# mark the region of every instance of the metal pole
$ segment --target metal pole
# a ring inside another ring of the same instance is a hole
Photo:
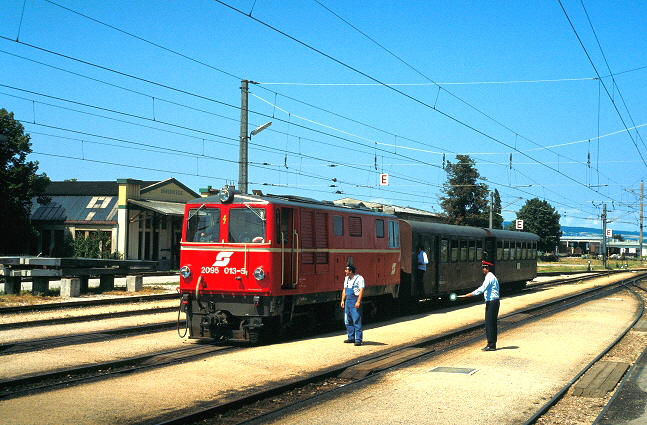
[[[490,195],[490,201],[489,220],[489,227],[490,229],[493,228],[493,193],[491,190]]]
[[[607,262],[606,241],[606,223],[607,225],[606,216],[606,204],[603,204],[602,221],[602,242],[603,268],[606,269],[607,267]]]
[[[640,266],[642,266],[642,262],[643,230],[643,191],[644,187],[643,182],[642,180],[640,183],[640,211],[639,216],[640,220],[639,229],[639,252]]]
[[[239,189],[243,194],[247,194],[248,188],[248,86],[249,80],[241,80],[241,107],[240,130],[239,168],[239,174],[238,183]]]

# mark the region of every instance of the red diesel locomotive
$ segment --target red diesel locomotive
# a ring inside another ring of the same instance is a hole
[[[350,207],[298,197],[269,195],[246,195],[225,187],[215,195],[190,201],[186,204],[181,246],[180,291],[190,337],[223,340],[240,340],[257,343],[265,337],[275,337],[293,323],[311,327],[319,321],[341,319],[344,311],[339,307],[345,264],[354,264],[365,279],[364,310],[368,316],[397,302],[402,306],[421,298],[440,296],[475,288],[481,284],[480,262],[482,258],[499,263],[509,263],[509,282],[524,282],[536,276],[536,236],[531,234],[400,220],[396,216],[363,208]],[[424,245],[430,261],[422,283],[414,282],[412,273],[416,259],[413,248]],[[489,256],[487,249],[498,253]]]

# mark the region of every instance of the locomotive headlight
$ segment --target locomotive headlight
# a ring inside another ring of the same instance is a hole
[[[191,271],[189,267],[188,266],[184,266],[179,270],[180,274],[184,279],[188,279],[190,277],[191,273]]]
[[[259,267],[255,269],[253,274],[254,274],[255,279],[259,281],[265,278],[265,273],[262,267]]]

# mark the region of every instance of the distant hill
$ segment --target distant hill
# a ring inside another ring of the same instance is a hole
[[[564,236],[577,236],[598,235],[602,235],[602,229],[598,228],[576,227],[562,226],[561,229]],[[639,236],[639,231],[631,231],[621,230],[613,228],[613,226],[609,226],[609,228],[613,229],[613,234],[616,235],[635,236]]]
[[[561,229],[564,236],[581,236],[596,235],[601,236],[602,232],[601,228],[578,227],[576,226],[561,226]],[[610,224],[609,228],[613,229],[613,234],[618,235],[639,236],[639,231],[629,231],[616,229]],[[504,227],[508,225],[508,222],[504,222]],[[644,232],[643,236],[647,236],[647,232]]]

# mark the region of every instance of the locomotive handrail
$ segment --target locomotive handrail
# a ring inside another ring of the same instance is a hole
[[[247,243],[244,243],[244,267],[245,273],[244,273],[247,277],[248,273],[247,267],[248,253],[249,255],[248,245]]]
[[[296,273],[295,277],[296,285],[294,286],[298,286],[299,266],[299,262],[298,258],[300,250],[299,249],[299,237],[298,233],[296,229],[294,229],[295,241],[295,248],[296,246],[295,252],[296,258],[295,265]]]
[[[280,232],[281,255],[281,288],[284,288],[285,268],[285,259],[284,255],[285,251],[285,243],[284,234],[282,230]]]

